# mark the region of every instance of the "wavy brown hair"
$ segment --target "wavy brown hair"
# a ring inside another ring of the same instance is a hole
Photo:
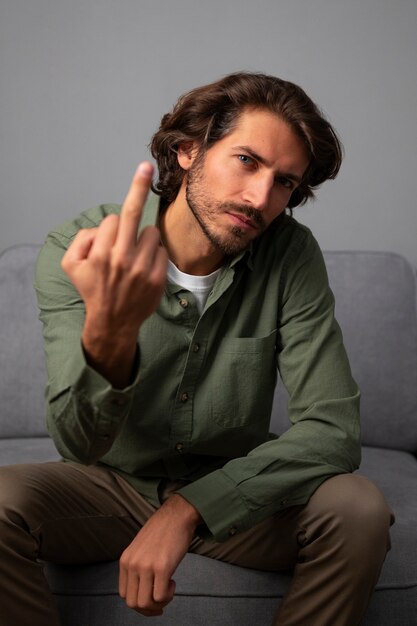
[[[213,144],[223,138],[235,128],[240,114],[247,108],[265,109],[274,113],[289,125],[305,144],[310,157],[309,164],[301,183],[294,191],[288,204],[289,209],[302,204],[314,196],[314,190],[326,180],[335,178],[341,166],[343,149],[335,131],[319,109],[300,87],[293,83],[268,75],[257,73],[240,72],[229,75],[213,83],[194,89],[180,97],[171,112],[164,115],[159,128],[152,138],[150,148],[159,168],[159,178],[153,188],[154,192],[160,195],[165,205],[174,201],[179,191],[184,173],[177,160],[177,152],[180,145],[189,142],[196,142],[199,147],[199,156],[203,155]]]

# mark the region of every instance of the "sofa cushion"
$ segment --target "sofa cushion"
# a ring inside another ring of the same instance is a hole
[[[330,280],[336,296],[336,314],[342,326],[353,373],[358,382],[362,392],[361,404],[363,443],[367,445],[417,451],[417,337],[416,284],[414,271],[404,258],[396,254],[372,252],[345,253],[337,252],[325,255]]]
[[[60,457],[51,438],[47,437],[22,437],[20,438],[10,438],[0,439],[0,465],[7,465],[25,463],[34,463],[58,460]]]
[[[46,372],[42,341],[42,333],[33,284],[35,263],[40,247],[36,245],[18,245],[4,251],[0,256],[0,347],[0,390],[1,404],[0,437],[38,437],[46,434],[45,420],[44,391],[46,380]]]
[[[362,451],[362,461],[359,473],[372,479],[382,492],[394,513],[396,519],[391,531],[392,548],[387,556],[378,585],[377,589],[417,588],[417,535],[416,531],[417,509],[417,460],[414,455],[402,451],[364,447]]]

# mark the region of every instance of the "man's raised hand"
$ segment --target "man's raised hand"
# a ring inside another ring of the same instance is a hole
[[[144,162],[139,165],[119,215],[108,215],[96,228],[80,230],[62,260],[62,267],[77,289],[85,304],[86,314],[82,337],[83,346],[88,362],[116,387],[122,388],[129,383],[136,351],[137,336],[141,325],[158,307],[166,281],[167,263],[167,252],[160,244],[159,228],[148,226],[137,236],[143,209],[152,180],[153,168],[150,163]]]

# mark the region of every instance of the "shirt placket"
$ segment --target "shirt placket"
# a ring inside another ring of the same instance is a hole
[[[185,460],[181,458],[188,452],[193,442],[194,426],[194,397],[197,386],[199,373],[207,351],[210,335],[213,329],[213,321],[210,309],[221,297],[233,282],[234,270],[229,268],[215,285],[210,293],[202,316],[200,318],[194,296],[184,289],[174,294],[182,310],[181,315],[181,324],[187,329],[190,339],[185,365],[176,396],[174,409],[171,416],[171,424],[169,446],[173,456],[165,463],[169,474],[173,477],[179,475],[186,470]]]

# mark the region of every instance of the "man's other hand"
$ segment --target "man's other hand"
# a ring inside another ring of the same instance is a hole
[[[180,495],[174,494],[162,505],[146,523],[123,553],[120,560],[119,593],[125,600],[128,606],[147,616],[155,616],[162,615],[164,607],[172,600],[175,590],[175,583],[172,576],[185,555],[193,538],[197,525],[201,522],[201,518],[197,510]]]

